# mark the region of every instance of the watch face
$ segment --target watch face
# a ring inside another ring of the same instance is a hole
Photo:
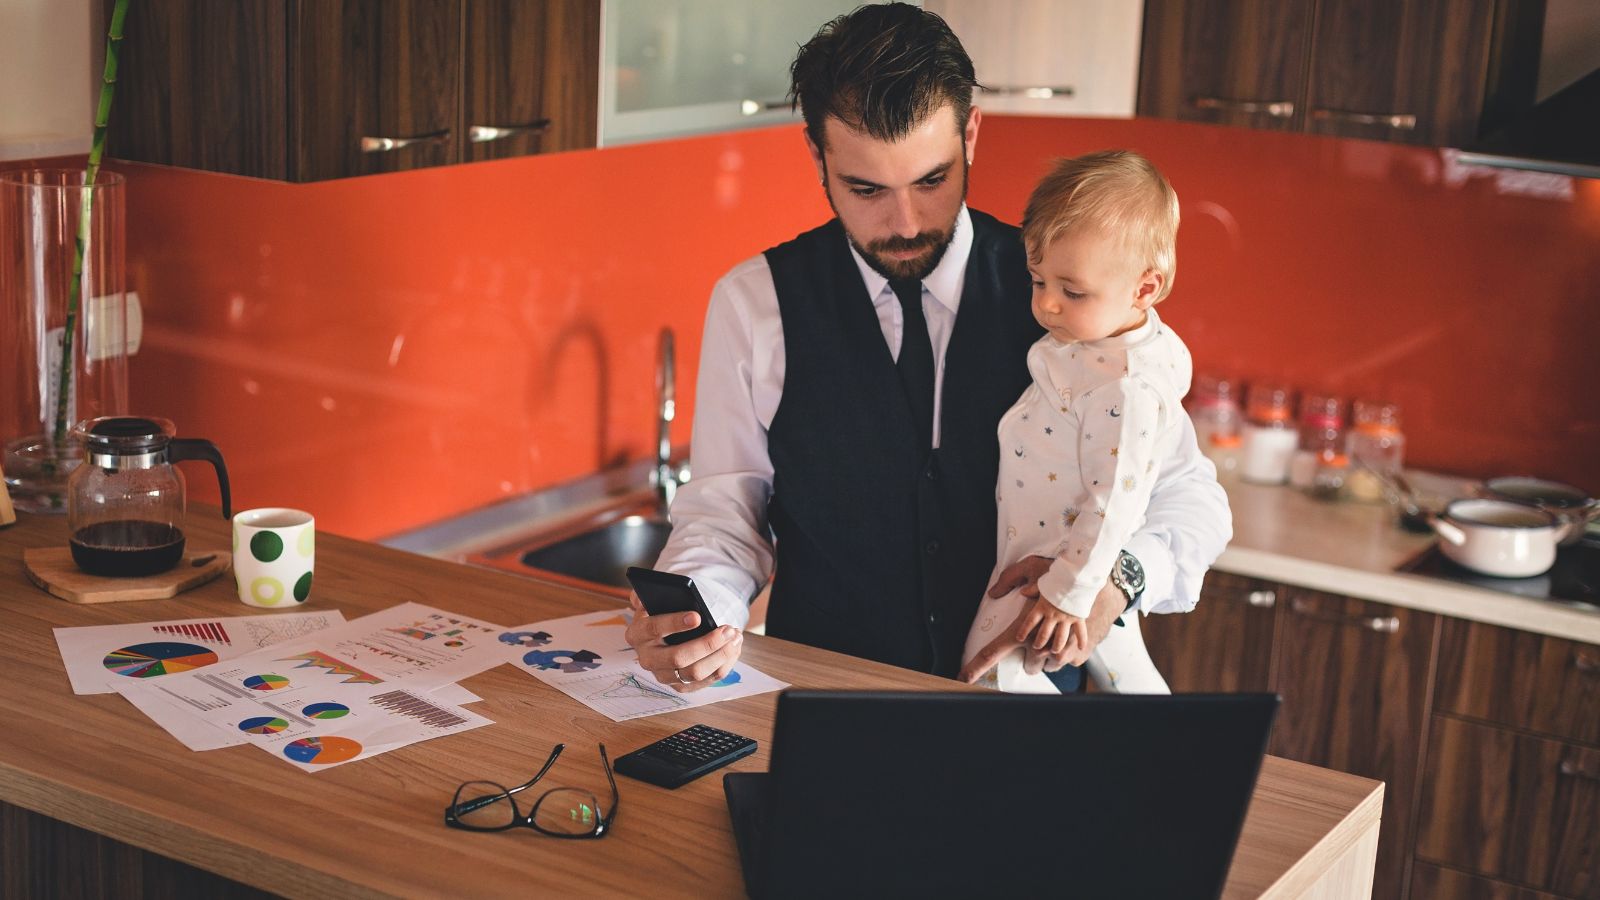
[[[1118,579],[1127,591],[1134,595],[1141,593],[1144,587],[1144,575],[1141,564],[1130,554],[1123,552],[1119,557],[1117,568]]]

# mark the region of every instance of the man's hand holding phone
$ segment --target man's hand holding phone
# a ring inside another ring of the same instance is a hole
[[[629,576],[635,587],[630,603],[634,613],[626,632],[627,642],[637,651],[639,663],[661,683],[681,693],[697,690],[725,677],[731,672],[742,651],[743,633],[732,625],[716,626],[691,583],[686,594],[677,584],[665,591],[658,583],[665,574],[630,568]],[[654,614],[639,597],[641,589],[650,595]],[[695,635],[707,623],[712,630]]]

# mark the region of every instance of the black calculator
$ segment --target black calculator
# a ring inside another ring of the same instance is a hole
[[[636,779],[667,788],[675,788],[754,752],[758,743],[753,739],[702,724],[697,724],[618,758],[614,763],[615,771]]]

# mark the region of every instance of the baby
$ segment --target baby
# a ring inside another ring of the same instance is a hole
[[[989,673],[972,671],[973,657],[1008,628],[1017,628],[1017,639],[1059,655],[1071,646],[1087,646],[1085,619],[1127,541],[1141,525],[1157,474],[1187,432],[1177,425],[1193,371],[1187,347],[1153,309],[1172,289],[1179,208],[1172,186],[1146,158],[1128,151],[1107,151],[1058,162],[1031,194],[1023,221],[1035,319],[1048,331],[1028,352],[1032,383],[999,423],[998,553],[991,585],[1008,566],[1030,556],[1049,557],[1049,569],[1038,579],[1036,597],[1026,587],[983,600],[967,640],[962,677],[1014,692],[1053,693],[1058,690],[1047,675],[1026,673],[1020,648],[1002,657]],[[1171,693],[1144,647],[1135,615],[1129,615],[1093,650],[1087,669],[1101,690],[1120,693]]]

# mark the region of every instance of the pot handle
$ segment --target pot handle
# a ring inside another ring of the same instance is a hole
[[[172,462],[188,460],[209,462],[215,470],[221,491],[224,519],[231,519],[231,496],[229,479],[223,458],[218,448],[210,440],[174,438],[169,443],[169,457]]]
[[[1467,539],[1465,533],[1460,529],[1439,516],[1429,516],[1429,523],[1439,536],[1454,545],[1459,546],[1463,545]]]

